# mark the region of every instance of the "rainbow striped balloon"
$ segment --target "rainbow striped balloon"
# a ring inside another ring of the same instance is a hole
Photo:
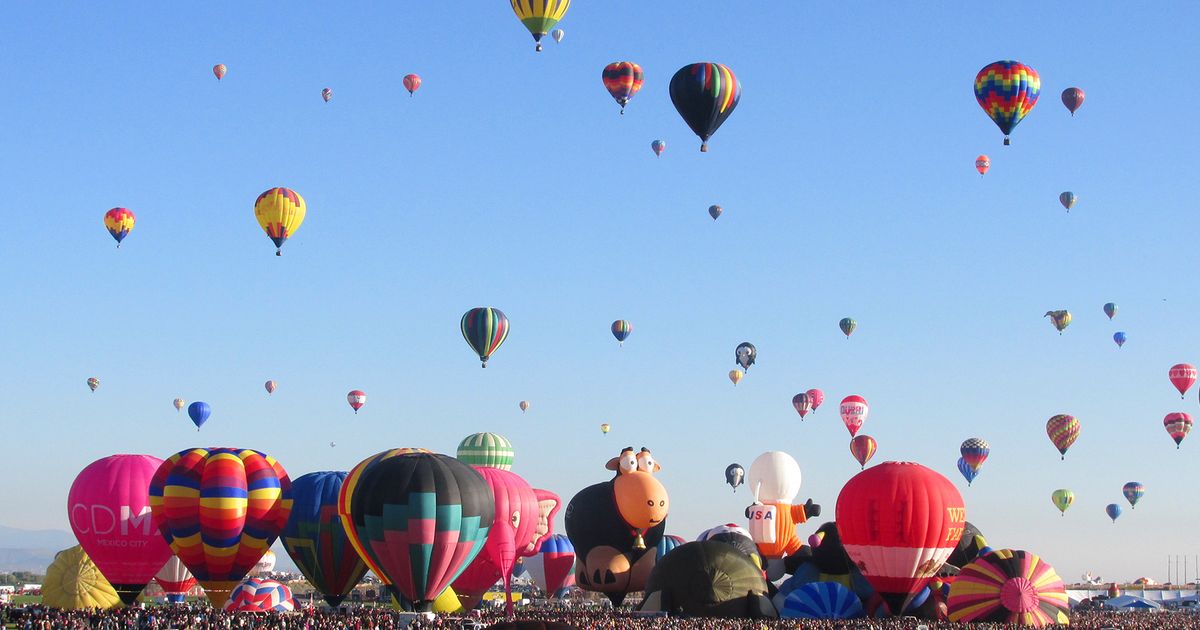
[[[505,340],[509,331],[509,323],[504,313],[498,309],[487,307],[477,307],[466,312],[461,319],[460,326],[461,333],[467,342],[478,355],[484,368],[490,356]]]
[[[1009,134],[1034,107],[1040,94],[1040,77],[1034,69],[1018,61],[1006,60],[992,63],[980,70],[975,79],[974,90],[978,103],[1004,134],[1004,145],[1010,145]]]
[[[1053,568],[1038,556],[1025,551],[1002,549],[980,557],[964,567],[951,585],[947,605],[950,620],[956,622],[994,622],[1018,624],[1037,628],[1068,623],[1068,598],[1062,581]]]
[[[644,74],[642,68],[635,62],[621,61],[608,64],[602,72],[602,78],[605,88],[621,107],[620,112],[623,116],[625,106],[641,88],[644,82]]]
[[[721,64],[705,62],[687,65],[676,72],[669,83],[669,92],[673,103],[683,120],[702,141],[700,151],[707,152],[707,141],[717,130],[734,110],[739,102],[742,89],[739,81],[729,68]]]
[[[1047,435],[1065,460],[1065,454],[1078,437],[1081,430],[1081,424],[1074,416],[1063,414],[1052,416],[1048,421],[1046,427]]]

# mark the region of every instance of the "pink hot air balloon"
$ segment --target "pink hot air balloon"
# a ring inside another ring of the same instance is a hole
[[[811,408],[814,413],[824,401],[824,394],[822,390],[814,388],[807,390],[806,394],[809,396],[811,403]]]
[[[407,74],[403,79],[403,84],[406,90],[410,92],[410,98],[420,88],[422,81],[421,77],[416,74]]]
[[[1171,383],[1180,393],[1182,398],[1191,387],[1195,384],[1198,374],[1197,368],[1191,364],[1181,363],[1171,367],[1168,374]]]
[[[163,461],[150,455],[113,455],[94,462],[81,471],[70,488],[67,504],[69,518],[73,532],[83,548],[126,605],[132,604],[144,588],[172,556],[171,551],[152,519],[149,498],[150,481]]]
[[[521,477],[511,472],[491,467],[473,466],[484,478],[491,490],[495,501],[495,516],[485,544],[473,561],[451,584],[467,609],[473,608],[487,591],[501,579],[504,583],[506,596],[511,594],[511,580],[517,557],[535,555],[543,540],[552,534],[551,522],[560,504],[557,495],[544,491],[536,491]],[[511,599],[506,599],[508,614],[512,613]]]
[[[223,64],[216,64],[213,68],[213,72],[216,77],[219,81],[226,75],[227,71],[227,67]]]
[[[869,410],[868,403],[863,397],[856,395],[852,395],[844,398],[840,405],[840,414],[843,421],[851,435],[855,436],[867,419]]]
[[[352,390],[347,395],[347,399],[355,414],[364,406],[367,401],[367,395],[362,390]]]

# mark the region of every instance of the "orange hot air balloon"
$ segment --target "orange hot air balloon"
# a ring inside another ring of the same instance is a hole
[[[990,168],[990,158],[986,155],[979,155],[975,162],[975,166],[982,178]]]
[[[865,470],[865,465],[873,456],[877,448],[877,443],[875,439],[865,434],[855,436],[850,443],[850,451],[855,459],[859,462],[861,467]]]
[[[226,64],[218,64],[213,67],[213,72],[216,77],[219,81],[226,75],[227,69]]]
[[[745,374],[744,372],[738,369],[734,369],[729,372],[728,376],[731,382],[736,386],[744,376]]]
[[[410,99],[415,92],[420,88],[422,81],[421,77],[416,74],[408,74],[403,79],[403,85],[410,93]]]

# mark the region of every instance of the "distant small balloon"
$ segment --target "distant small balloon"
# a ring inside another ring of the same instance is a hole
[[[557,42],[555,43],[561,43],[562,40],[565,34],[563,29],[554,29],[551,33],[552,38]]]
[[[1065,511],[1071,506],[1075,498],[1073,491],[1066,489],[1058,489],[1052,492],[1052,502],[1065,516]]]
[[[273,380],[269,380],[264,383],[264,387],[268,394],[269,395],[273,394],[277,387],[277,382]]]
[[[331,441],[330,444],[329,442],[330,447],[336,447],[336,443]]]
[[[410,93],[410,99],[414,94],[420,87],[422,82],[421,77],[416,74],[408,74],[403,79],[403,85]]]
[[[1071,113],[1073,118],[1075,113],[1083,104],[1085,97],[1084,91],[1077,87],[1069,87],[1062,92],[1061,98],[1064,105]]]
[[[173,402],[174,407],[176,408],[177,412],[182,410],[186,405],[186,401],[181,398],[176,398]]]
[[[209,404],[205,402],[198,401],[192,403],[188,408],[189,417],[199,431],[201,427],[211,415],[211,408]]]
[[[723,208],[718,205],[711,205],[708,210],[709,213],[713,220],[716,220],[723,212]]]
[[[1106,315],[1110,320],[1114,317],[1118,310],[1118,306],[1114,303],[1110,302],[1103,305],[1103,310]]]
[[[218,64],[213,67],[213,72],[216,77],[219,81],[226,75],[227,69],[226,64]]]
[[[865,434],[854,436],[850,442],[850,451],[853,457],[859,462],[861,467],[865,470],[865,465],[873,456],[877,448],[877,443],[875,439]]]
[[[528,400],[522,400],[519,404],[520,409],[524,413],[530,408],[531,404]]]
[[[1179,391],[1182,399],[1186,393],[1195,383],[1199,374],[1196,367],[1190,364],[1180,363],[1171,367],[1168,374],[1171,384]]]
[[[728,376],[731,382],[736,386],[744,376],[744,372],[738,369],[734,369],[729,372]]]
[[[811,398],[812,410],[815,414],[815,412],[824,401],[824,391],[814,388],[807,390],[806,394]]]
[[[1075,205],[1078,198],[1076,194],[1069,191],[1067,191],[1060,194],[1059,200],[1063,207],[1067,209],[1068,213]]]
[[[802,419],[813,409],[812,400],[811,396],[807,393],[800,393],[793,396],[792,403],[794,408]]]
[[[979,155],[975,162],[975,166],[982,178],[990,168],[990,158],[986,155]]]
[[[855,320],[847,317],[840,320],[839,327],[846,337],[849,338],[856,328],[857,324]]]
[[[744,468],[740,464],[734,463],[726,467],[725,473],[726,483],[732,487],[735,492],[738,486],[744,484],[745,472]]]
[[[364,406],[367,401],[367,395],[362,390],[352,390],[347,395],[347,401],[354,411],[355,415]]]
[[[99,378],[92,377],[87,379],[86,383],[92,392],[95,392],[98,387],[99,387],[100,383]]]
[[[600,430],[601,430],[603,434],[608,434],[611,428],[611,425],[607,423],[604,423],[600,424]]]
[[[1123,346],[1127,339],[1126,333],[1121,331],[1114,333],[1113,338],[1114,342],[1120,347],[1124,347]]]
[[[1113,523],[1120,517],[1122,513],[1122,509],[1120,505],[1114,503],[1112,504],[1108,504],[1105,508],[1106,513]]]
[[[1134,510],[1136,507],[1136,503],[1144,496],[1145,488],[1143,484],[1135,481],[1132,481],[1125,484],[1122,489],[1123,494]]]
[[[660,156],[665,151],[666,147],[665,141],[661,140],[654,140],[651,144],[652,151],[654,152],[656,156]]]
[[[330,88],[327,87],[322,90],[321,95],[324,101],[328,103],[331,99],[333,94]]]

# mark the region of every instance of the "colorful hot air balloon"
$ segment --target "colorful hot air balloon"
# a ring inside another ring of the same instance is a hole
[[[1067,489],[1056,489],[1051,496],[1052,502],[1060,511],[1065,517],[1065,512],[1073,503],[1075,496],[1071,490]]]
[[[482,367],[486,368],[487,362],[492,353],[496,351],[505,340],[509,332],[509,323],[507,318],[501,310],[489,307],[477,307],[466,312],[461,319],[460,328],[463,337],[480,358]]]
[[[134,214],[126,208],[118,207],[109,210],[104,214],[103,221],[105,226],[110,234],[117,242],[117,248],[120,248],[122,240],[131,232],[135,225],[136,219]]]
[[[257,199],[254,206],[255,216],[260,226],[277,247],[276,255],[281,257],[281,248],[285,241],[299,229],[306,216],[306,203],[298,193],[288,188],[276,187],[263,192]]]
[[[837,530],[846,553],[894,614],[899,614],[936,574],[959,542],[965,525],[965,508],[961,495],[950,481],[938,473],[919,464],[907,462],[886,462],[859,473],[849,480],[839,494],[836,509]]]
[[[1168,374],[1170,381],[1181,394],[1181,400],[1197,379],[1198,373],[1196,367],[1190,364],[1180,363],[1171,367]]]
[[[1127,335],[1124,331],[1119,331],[1113,334],[1113,338],[1114,342],[1118,345],[1119,348],[1122,347],[1127,340]]]
[[[87,379],[86,383],[89,388],[94,393],[100,385],[100,380],[95,377],[91,377]]]
[[[631,323],[625,320],[617,320],[612,323],[610,328],[613,335],[618,341],[620,345],[623,345],[623,341],[632,333],[632,327]]]
[[[273,380],[269,380],[264,383],[265,389],[269,395],[273,394],[277,387],[277,382]]]
[[[1190,414],[1183,412],[1174,412],[1166,414],[1163,423],[1165,429],[1176,444],[1178,449],[1181,442],[1191,430],[1193,425],[1193,420]]]
[[[398,453],[393,451],[381,453],[357,466],[344,483],[339,500],[339,512],[358,550],[371,569],[387,582],[394,595],[408,601],[419,611],[428,611],[437,597],[478,555],[486,540],[495,515],[492,493],[482,475],[468,465],[446,455],[416,452]]]
[[[1068,608],[1069,602],[1062,580],[1051,566],[1039,557],[1029,552],[1001,549],[978,557],[962,569],[950,585],[946,606],[950,621],[972,625],[979,622],[992,622],[1037,628],[1069,624]]]
[[[475,433],[464,438],[458,445],[456,455],[457,459],[469,465],[480,467],[496,468],[507,471],[511,470],[515,455],[515,451],[512,444],[507,438],[495,433]]]
[[[331,99],[333,94],[332,90],[327,87],[321,91],[321,95],[324,101],[324,102],[328,103]]]
[[[219,81],[226,75],[227,69],[226,64],[217,64],[212,68],[213,73]]]
[[[1120,505],[1114,503],[1106,505],[1105,510],[1106,513],[1113,523],[1115,523],[1122,513],[1122,509]]]
[[[171,555],[166,564],[159,570],[154,579],[162,589],[168,601],[172,603],[183,603],[189,591],[198,584],[196,579],[175,555]]]
[[[1076,203],[1078,198],[1076,194],[1069,191],[1061,193],[1059,197],[1060,203],[1068,212],[1073,208]]]
[[[410,99],[420,87],[423,79],[417,74],[407,74],[402,81],[406,90],[410,92]]]
[[[623,116],[625,106],[642,87],[644,80],[644,74],[641,67],[636,63],[625,61],[609,63],[602,71],[602,79],[605,88],[621,107],[620,112]]]
[[[848,340],[849,338],[856,328],[857,324],[855,320],[847,317],[840,320],[839,327]]]
[[[736,386],[744,376],[745,374],[744,372],[738,369],[734,369],[729,371],[728,376],[729,380]]]
[[[347,395],[347,400],[355,414],[367,403],[367,395],[362,390],[352,390]]]
[[[612,426],[608,423],[601,423],[599,426],[603,434],[608,434]]]
[[[175,553],[201,584],[214,608],[223,606],[234,587],[252,570],[283,529],[292,509],[291,482],[285,470],[274,458],[255,450],[232,448],[194,448],[172,455],[158,469],[149,485],[149,502],[155,524]]]
[[[1038,73],[1032,68],[1017,61],[1007,60],[992,63],[980,70],[975,79],[974,90],[978,103],[1004,134],[1004,145],[1010,145],[1009,134],[1032,109],[1036,103],[1040,93],[1040,79]]]
[[[822,390],[814,388],[815,389],[808,389],[806,393],[812,402],[812,409],[814,413],[824,401],[824,394]]]
[[[236,586],[222,609],[226,612],[258,613],[279,612],[289,612],[295,610],[295,605],[292,592],[289,587],[276,581],[265,579],[251,578]]]
[[[1118,306],[1114,303],[1111,302],[1104,304],[1103,309],[1104,312],[1109,319],[1112,320],[1118,310]]]
[[[338,498],[347,472],[313,472],[300,477],[292,482],[293,508],[289,519],[281,534],[281,540],[287,552],[306,579],[324,598],[331,607],[336,608],[366,573],[367,568],[350,541],[338,512]]]
[[[560,44],[565,34],[563,29],[554,29],[551,33],[551,35],[556,42]]]
[[[88,555],[116,590],[122,602],[130,606],[171,556],[171,551],[153,524],[148,503],[149,483],[163,461],[148,455],[114,455],[93,462],[81,471],[71,486],[67,500],[68,516],[73,532]]]
[[[175,398],[172,405],[176,408],[177,412],[181,411],[186,405],[186,401],[181,398]]]
[[[802,419],[813,409],[812,400],[808,393],[800,393],[793,396],[792,403],[794,408]]]
[[[207,402],[197,401],[188,406],[188,411],[189,417],[199,431],[203,424],[207,421],[211,414],[211,407]]]
[[[960,457],[957,462],[957,467],[960,473],[968,482],[969,487],[980,472],[971,466],[963,457]]]
[[[742,88],[740,83],[728,67],[717,63],[703,62],[686,65],[675,73],[669,84],[669,91],[672,102],[684,121],[702,141],[701,152],[707,152],[707,140],[712,136],[735,109],[740,99]]]
[[[531,33],[536,43],[535,50],[539,53],[542,49],[541,40],[564,16],[570,6],[570,0],[510,0],[513,11],[521,22]]]
[[[519,407],[523,413],[527,411],[530,408],[531,404],[528,400],[523,400],[519,402]]]
[[[960,453],[969,466],[976,471],[980,468],[990,453],[990,446],[987,441],[981,438],[969,438],[962,443],[960,447]]]
[[[564,589],[574,584],[575,549],[565,534],[553,534],[542,541],[536,555],[525,559],[525,566],[536,583],[544,590],[548,597],[561,597],[565,595]]]
[[[990,158],[986,155],[979,155],[975,161],[975,167],[980,174],[982,178],[990,168]]]
[[[1044,317],[1050,317],[1052,324],[1060,334],[1070,325],[1072,318],[1068,310],[1054,310],[1052,311],[1047,311]]]
[[[1081,429],[1081,424],[1074,416],[1063,414],[1052,416],[1047,422],[1046,431],[1049,438],[1065,460],[1065,454],[1078,437]]]
[[[735,493],[738,487],[744,483],[745,471],[743,467],[740,464],[734,463],[728,466],[725,470],[725,475],[726,483],[732,487]]]
[[[1086,95],[1082,89],[1075,87],[1069,87],[1062,92],[1061,97],[1063,104],[1071,113],[1073,118],[1075,113],[1083,103]]]
[[[666,141],[659,139],[655,139],[657,140],[652,141],[651,146],[652,150],[656,156],[656,157],[660,157],[666,148]]]
[[[865,470],[865,465],[873,456],[877,448],[877,443],[875,439],[865,434],[854,436],[850,442],[850,451],[853,457],[859,462],[861,467]]]
[[[735,348],[735,362],[744,370],[748,371],[749,367],[755,363],[757,355],[757,351],[755,346],[748,342],[743,342]]]
[[[844,398],[841,402],[839,410],[842,420],[853,438],[868,418],[869,408],[867,401],[863,397],[856,395],[852,395]]]
[[[1131,506],[1131,508],[1136,508],[1136,503],[1141,499],[1145,492],[1144,484],[1134,481],[1125,483],[1121,491]]]
[[[723,212],[723,208],[718,205],[711,205],[707,211],[715,222]]]

